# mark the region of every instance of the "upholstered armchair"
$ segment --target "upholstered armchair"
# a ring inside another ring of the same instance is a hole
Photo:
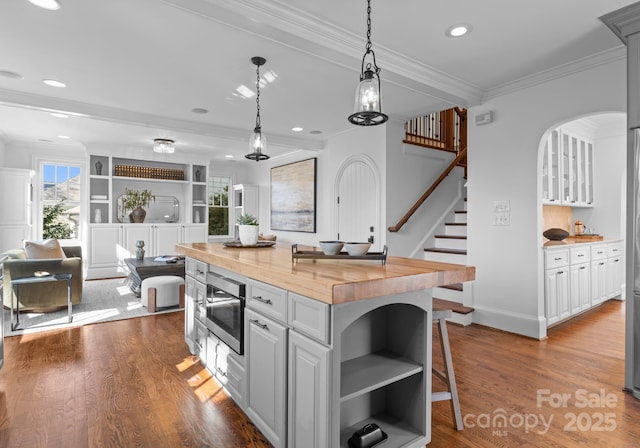
[[[45,271],[51,274],[72,273],[72,304],[77,304],[81,302],[83,286],[82,253],[80,246],[70,246],[62,248],[66,258],[29,259],[24,249],[17,249],[8,251],[0,255],[0,259],[4,258],[3,303],[8,309],[11,305],[12,294],[15,298],[15,292],[11,285],[11,279],[30,277],[37,271]],[[21,285],[18,299],[20,303],[20,311],[47,312],[62,308],[67,306],[67,282],[47,282]],[[16,303],[14,298],[14,308]]]

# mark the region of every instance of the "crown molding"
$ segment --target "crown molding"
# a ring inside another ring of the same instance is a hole
[[[612,49],[603,51],[590,56],[579,59],[575,61],[564,64],[491,88],[486,91],[482,99],[482,103],[497,97],[522,90],[560,78],[618,61],[626,59],[626,49],[624,45],[621,45]]]
[[[627,42],[627,37],[632,34],[640,32],[640,3],[635,3],[607,14],[600,17],[600,20],[614,32],[626,46]]]
[[[210,137],[219,140],[248,142],[249,132],[245,129],[241,129],[169,118],[157,115],[69,100],[3,89],[0,89],[0,104],[15,107],[45,112],[62,112],[73,116],[122,124],[149,127],[163,130],[168,129],[177,132],[182,132]],[[280,147],[316,151],[324,149],[325,145],[324,141],[285,136],[265,133],[271,144]]]

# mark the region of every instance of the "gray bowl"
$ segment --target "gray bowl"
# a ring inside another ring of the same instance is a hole
[[[337,255],[342,250],[344,243],[341,241],[320,241],[319,244],[324,254],[329,255]]]

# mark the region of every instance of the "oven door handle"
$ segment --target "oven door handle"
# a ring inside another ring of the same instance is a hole
[[[252,296],[253,299],[268,305],[272,305],[274,303],[269,299],[263,299],[262,296]]]
[[[265,324],[260,323],[260,321],[256,319],[250,319],[249,322],[261,328],[261,329],[269,331],[268,326]]]

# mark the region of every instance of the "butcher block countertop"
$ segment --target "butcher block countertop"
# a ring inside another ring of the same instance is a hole
[[[190,243],[176,245],[178,253],[240,274],[329,304],[338,304],[375,297],[401,293],[475,280],[475,267],[398,257],[388,257],[385,266],[378,260],[301,259],[293,261],[291,245],[278,242],[274,247],[260,248],[238,248],[226,247],[219,243]]]

